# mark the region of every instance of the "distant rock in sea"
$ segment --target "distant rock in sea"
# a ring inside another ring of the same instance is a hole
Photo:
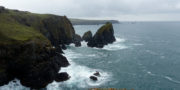
[[[87,42],[91,40],[92,38],[92,32],[90,31],[86,31],[88,32],[85,32],[82,38],[85,42]]]
[[[108,22],[99,29],[98,30],[91,40],[89,41],[87,45],[90,47],[92,47],[103,48],[105,44],[106,45],[112,43],[116,40],[114,36],[114,31],[112,23]]]

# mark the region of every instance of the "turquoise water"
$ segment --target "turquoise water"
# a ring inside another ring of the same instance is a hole
[[[114,24],[115,36],[117,40],[115,43],[106,46],[102,49],[92,48],[87,47],[85,42],[82,42],[82,47],[74,47],[74,45],[70,45],[67,50],[64,51],[66,56],[71,64],[68,68],[64,68],[60,71],[66,71],[71,75],[71,79],[65,82],[61,83],[57,83],[55,82],[49,85],[46,89],[49,90],[85,90],[89,88],[117,88],[121,89],[122,88],[138,90],[180,90],[180,39],[180,22],[145,22],[129,23],[125,22],[120,24]],[[101,25],[78,25],[74,27],[77,33],[81,35],[88,30],[91,30],[94,34]],[[12,82],[7,85],[0,88],[1,90],[5,89],[16,90],[24,90],[29,89],[22,86],[17,82],[16,84]],[[101,75],[96,83],[88,79],[95,71],[99,71]]]

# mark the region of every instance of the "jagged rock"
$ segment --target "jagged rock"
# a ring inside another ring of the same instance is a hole
[[[87,42],[91,40],[92,38],[92,32],[90,31],[86,31],[88,32],[85,32],[82,38],[85,42]]]
[[[70,77],[66,72],[62,72],[58,74],[57,73],[55,80],[56,82],[60,82],[68,80]]]
[[[20,81],[22,85],[33,88],[43,88],[54,80],[60,69],[60,67],[63,67],[69,65],[69,64],[66,58],[60,54],[56,53],[56,51],[54,48],[48,47],[44,47],[35,43],[31,42],[33,43],[21,44],[23,45],[17,45],[17,44],[13,46],[5,45],[7,46],[1,46],[0,50],[2,51],[0,59],[1,59],[1,62],[4,62],[6,73],[0,75],[0,77],[2,77],[3,75],[4,78],[0,78],[1,80],[0,81],[8,82],[5,80],[11,80],[15,78],[18,78]],[[3,64],[1,63],[0,63],[1,65]]]
[[[97,81],[98,80],[97,77],[93,76],[90,76],[90,79],[94,81]]]
[[[74,35],[75,35],[75,31],[71,23],[67,18],[66,16],[62,16],[64,17],[60,16],[50,15],[50,16],[42,20],[43,26],[44,28],[46,28],[41,31],[51,42],[52,40],[52,44],[56,46],[60,45],[61,44],[68,44],[73,43]]]
[[[1,68],[0,73],[0,86],[6,84],[8,84],[9,81],[13,79],[12,78],[8,76],[7,71],[6,73],[6,69],[1,67],[0,70]]]
[[[97,70],[93,75],[98,76],[100,76],[100,74]]]
[[[56,50],[56,52],[62,54],[63,52],[61,47],[59,46],[54,47]]]
[[[98,30],[94,36],[93,35],[93,39],[90,40],[87,45],[90,47],[92,47],[103,48],[105,44],[106,45],[110,43],[113,43],[115,40],[114,34],[114,30],[112,24],[113,23],[108,23],[110,22],[107,23],[104,25],[99,29]]]
[[[73,40],[76,47],[80,47],[81,45],[81,43],[82,39],[80,35],[76,34],[75,33],[74,39],[75,40]]]
[[[66,50],[68,48],[63,44],[61,45],[60,45],[62,49]]]

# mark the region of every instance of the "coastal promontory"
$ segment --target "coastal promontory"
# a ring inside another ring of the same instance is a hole
[[[40,14],[32,13],[25,11],[13,10],[7,9],[1,6],[0,9],[0,84],[1,86],[6,84],[10,81],[15,79],[15,78],[20,80],[21,84],[27,87],[29,87],[33,89],[37,89],[46,87],[49,83],[53,82],[54,80],[63,81],[68,79],[68,74],[60,74],[58,73],[61,67],[67,67],[69,64],[68,60],[62,54],[63,52],[60,46],[69,45],[67,44],[74,43],[74,39],[77,34],[75,34],[75,31],[71,23],[66,16],[60,16],[48,14]]]

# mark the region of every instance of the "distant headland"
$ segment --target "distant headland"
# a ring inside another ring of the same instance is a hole
[[[74,25],[93,25],[106,24],[106,22],[111,22],[112,24],[119,23],[119,21],[117,20],[94,20],[82,19],[78,19],[70,18],[71,23]]]

